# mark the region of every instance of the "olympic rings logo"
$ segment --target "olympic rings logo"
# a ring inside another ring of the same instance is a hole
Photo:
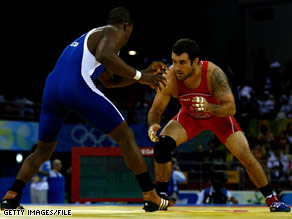
[[[72,140],[78,144],[80,146],[95,146],[93,147],[100,146],[105,146],[103,142],[107,142],[107,146],[117,146],[117,144],[113,139],[93,128],[87,127],[81,124],[79,125],[74,126],[71,132],[71,136]]]

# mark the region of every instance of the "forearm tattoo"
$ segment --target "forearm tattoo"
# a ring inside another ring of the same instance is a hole
[[[228,80],[224,72],[219,68],[215,68],[211,75],[211,81],[215,97],[217,98],[225,95],[231,92],[231,90],[228,83]]]

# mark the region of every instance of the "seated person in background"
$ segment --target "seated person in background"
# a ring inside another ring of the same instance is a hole
[[[50,177],[62,177],[62,173],[61,175],[60,171],[62,167],[62,163],[61,160],[57,159],[55,159],[52,164],[52,169],[50,171]]]
[[[180,169],[178,165],[177,160],[176,158],[172,158],[172,174],[169,183],[168,191],[168,195],[171,196],[177,200],[178,200],[179,190],[178,183],[181,183],[186,182],[186,178],[184,174]]]
[[[225,187],[224,189],[224,185],[227,181],[227,176],[225,172],[226,171],[213,171],[211,175],[209,182],[210,183],[210,187],[205,188],[207,189],[202,190],[198,197],[197,204],[238,204],[238,202],[235,197],[233,197],[231,193]]]

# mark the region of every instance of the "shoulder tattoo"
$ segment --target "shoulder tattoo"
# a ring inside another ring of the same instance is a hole
[[[219,68],[215,68],[212,73],[211,76],[211,81],[215,97],[217,97],[217,98],[225,95],[231,92],[230,86],[229,86],[227,77],[226,76],[224,72]]]

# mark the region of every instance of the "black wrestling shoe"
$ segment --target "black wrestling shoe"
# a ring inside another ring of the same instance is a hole
[[[172,204],[168,206],[172,206],[176,203],[176,199],[174,197],[170,196],[169,196],[165,193],[163,192],[159,192],[161,193],[158,193],[161,198],[167,200]],[[167,207],[163,209],[159,209],[159,210],[163,210],[167,211]]]
[[[143,209],[147,212],[151,212],[159,210],[167,210],[167,207],[174,205],[174,201],[173,203],[168,197],[163,198],[159,195],[157,193],[155,189],[154,190],[147,192],[143,192],[144,205]]]
[[[1,210],[10,209],[25,209],[21,206],[20,206],[19,200],[21,199],[17,196],[17,193],[10,191],[8,191],[4,197],[0,204],[1,206]]]

